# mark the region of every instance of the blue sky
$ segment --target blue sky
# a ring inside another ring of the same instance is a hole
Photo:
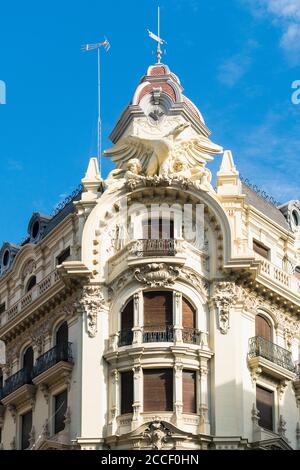
[[[103,147],[109,147],[108,136],[123,109],[129,102],[140,78],[154,60],[152,41],[148,38],[146,28],[156,30],[156,14],[157,2],[153,0],[134,0],[105,2],[100,0],[15,1],[2,3],[0,13],[0,80],[5,81],[7,88],[7,105],[0,105],[0,241],[18,242],[25,235],[32,211],[51,213],[54,206],[77,186],[84,175],[89,157],[96,154],[97,93],[96,86],[96,57],[94,53],[82,53],[79,48],[83,43],[101,41],[106,34],[111,43],[110,52],[102,54],[102,97]],[[215,142],[233,151],[234,158],[240,172],[280,201],[299,198],[300,107],[291,103],[291,83],[300,79],[300,0],[160,0],[162,20],[162,35],[168,43],[164,61],[180,78],[186,94],[201,110]],[[210,168],[215,172],[221,160],[218,156]],[[103,165],[104,175],[112,167],[106,160]]]

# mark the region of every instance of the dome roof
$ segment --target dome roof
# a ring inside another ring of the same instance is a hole
[[[198,120],[205,124],[203,116],[195,104],[190,99],[183,95],[183,89],[177,75],[170,71],[169,67],[164,64],[154,64],[149,67],[145,76],[143,76],[135,92],[132,102],[133,105],[139,105],[141,101],[146,95],[154,93],[158,90],[163,94],[167,95],[171,99],[174,104],[180,103],[185,105],[194,116]]]

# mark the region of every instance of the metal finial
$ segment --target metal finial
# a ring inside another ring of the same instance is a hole
[[[160,64],[161,62],[161,58],[162,54],[161,47],[162,44],[167,44],[167,42],[160,37],[160,7],[158,7],[158,31],[157,35],[148,30],[148,33],[151,38],[157,42],[157,53],[156,51],[157,57],[157,63]]]

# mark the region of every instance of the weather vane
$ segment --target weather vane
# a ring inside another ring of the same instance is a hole
[[[100,101],[100,51],[101,47],[104,47],[107,52],[110,48],[110,44],[109,42],[105,37],[105,41],[101,42],[102,43],[89,44],[83,45],[81,48],[82,51],[89,51],[97,49],[98,51],[98,130],[97,151],[98,155],[99,171],[101,177],[101,151],[102,133],[101,124]]]
[[[148,33],[151,38],[157,42],[157,63],[160,64],[161,62],[161,57],[162,53],[161,49],[161,45],[166,44],[168,43],[160,37],[160,7],[158,7],[158,31],[157,35],[148,30]]]

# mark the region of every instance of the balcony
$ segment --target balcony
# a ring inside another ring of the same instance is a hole
[[[39,357],[37,359],[34,368],[33,373],[33,377],[36,377],[49,369],[61,361],[73,364],[73,359],[72,355],[71,342],[66,345],[57,345],[55,346]]]
[[[148,326],[144,327],[143,332],[143,343],[147,343],[168,342],[174,342],[174,330],[173,326],[159,325],[154,325],[152,326]]]
[[[296,372],[296,368],[292,358],[291,352],[269,341],[262,337],[257,336],[249,340],[248,364],[254,375],[263,372],[279,380],[290,380],[294,379]]]
[[[272,283],[275,283],[285,294],[287,290],[290,291],[298,297],[300,293],[300,284],[299,280],[296,276],[292,275],[278,267],[263,257],[255,253],[255,259],[260,262],[258,273],[258,281],[260,277],[262,282],[268,286]]]
[[[32,304],[40,298],[47,292],[56,284],[57,284],[60,278],[57,269],[45,277],[41,282],[37,284],[27,293],[23,296],[13,305],[0,315],[0,327],[2,327],[9,322],[13,320],[20,315],[21,312],[26,310],[26,308]]]
[[[132,248],[132,253],[139,257],[166,256],[176,256],[176,239],[143,239],[141,240],[136,240]]]
[[[171,325],[168,326],[164,325],[151,325],[142,328],[142,343],[159,343],[163,342],[171,343],[175,342],[175,328]],[[204,341],[203,337],[206,336],[198,330],[193,328],[185,328],[177,330],[182,333],[182,342],[188,344],[201,345],[201,336],[203,344],[206,344],[206,338]],[[117,336],[118,336],[118,347],[132,345],[133,341],[133,329],[126,329],[120,331]]]
[[[74,363],[73,359],[71,343],[64,345],[57,345],[52,348],[39,357],[37,359],[34,367],[32,380],[35,385],[42,385],[45,392],[54,385],[68,383],[70,378]]]
[[[4,386],[0,391],[0,399],[4,405],[11,405],[17,407],[28,399],[32,399],[35,394],[35,387],[32,383],[32,371],[26,368],[23,368],[16,373],[6,379]]]

